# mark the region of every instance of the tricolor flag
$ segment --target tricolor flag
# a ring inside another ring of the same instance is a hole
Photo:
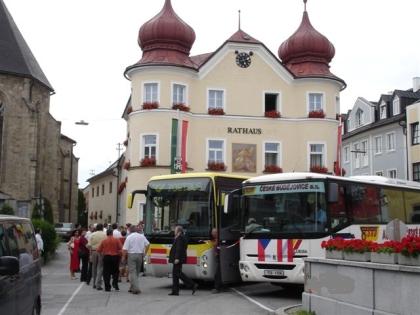
[[[172,119],[172,123],[171,146],[171,174],[180,173],[185,173],[187,168],[186,161],[187,134],[188,130],[188,121],[182,121],[181,129],[178,128],[179,123],[178,119]],[[181,139],[181,141],[178,140]]]
[[[335,175],[340,176],[342,175],[341,160],[342,139],[342,131],[343,125],[341,120],[341,116],[340,114],[338,130],[337,135],[337,152],[336,160],[334,164],[334,171]]]

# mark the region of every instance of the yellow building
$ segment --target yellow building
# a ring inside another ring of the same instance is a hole
[[[166,0],[161,12],[141,27],[138,41],[143,53],[141,60],[126,69],[125,75],[131,82],[132,94],[123,116],[127,120],[126,162],[130,165],[121,178],[126,178],[126,191],[145,188],[148,180],[152,175],[167,174],[176,171],[201,172],[209,169],[250,176],[282,171],[308,171],[314,167],[332,173],[337,149],[337,134],[340,92],[346,87],[345,82],[330,72],[329,64],[335,53],[334,46],[311,25],[306,8],[299,28],[291,37],[281,44],[278,57],[263,44],[240,29],[213,52],[196,56],[189,56],[190,50],[195,40],[195,31],[177,16],[172,7],[170,0]],[[140,219],[141,203],[126,213],[126,222],[135,222]]]

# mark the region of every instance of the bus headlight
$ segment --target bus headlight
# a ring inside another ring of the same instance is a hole
[[[240,270],[243,270],[244,269],[244,265],[245,264],[241,263],[239,265]]]
[[[202,264],[203,268],[207,269],[208,268],[208,264],[205,262]]]
[[[248,265],[244,265],[244,268],[245,272],[249,272],[250,270],[249,266]]]
[[[208,256],[207,255],[203,255],[201,258],[203,262],[204,260],[204,262],[208,261]]]

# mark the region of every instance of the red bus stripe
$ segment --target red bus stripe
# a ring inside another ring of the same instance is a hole
[[[282,262],[283,261],[282,244],[282,239],[278,239],[277,242],[277,254],[278,262]]]
[[[165,254],[167,253],[167,249],[153,248],[151,249],[151,253],[156,254]]]
[[[293,262],[294,251],[293,250],[293,240],[289,239],[288,242],[288,252],[287,259],[288,257],[288,262]]]
[[[265,251],[263,246],[260,242],[259,240],[258,243],[258,261],[265,261]]]
[[[188,258],[187,256],[186,263],[187,264],[197,264],[197,257],[193,256],[195,257],[190,256]]]
[[[150,261],[151,264],[168,264],[167,259],[153,258],[151,258]]]

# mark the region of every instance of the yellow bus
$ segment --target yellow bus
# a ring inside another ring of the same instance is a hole
[[[193,173],[166,175],[152,177],[148,182],[147,189],[143,191],[139,190],[133,191],[128,198],[128,207],[131,208],[136,194],[145,194],[146,204],[144,216],[144,232],[151,245],[145,259],[145,274],[159,277],[168,276],[172,271],[172,266],[168,261],[169,252],[173,242],[175,226],[179,225],[183,227],[188,238],[187,261],[183,268],[183,272],[191,278],[212,281],[215,273],[214,260],[214,245],[211,239],[211,230],[216,227],[219,234],[220,260],[222,280],[225,283],[235,282],[240,280],[238,264],[239,260],[239,244],[240,232],[238,224],[239,220],[239,209],[225,214],[223,204],[225,195],[240,188],[242,183],[248,177],[219,173]]]

